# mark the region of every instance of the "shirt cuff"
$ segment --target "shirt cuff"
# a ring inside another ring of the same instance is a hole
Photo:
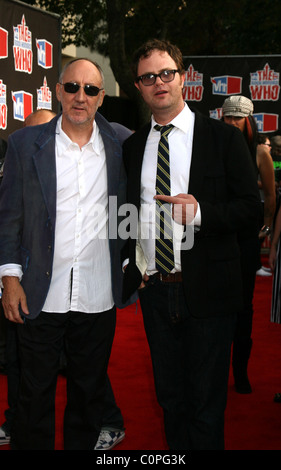
[[[8,264],[0,266],[0,287],[3,288],[2,279],[4,276],[17,277],[19,278],[19,282],[21,280],[22,276],[22,269],[20,265],[14,264]]]

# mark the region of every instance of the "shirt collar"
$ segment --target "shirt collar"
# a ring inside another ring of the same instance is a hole
[[[186,103],[184,103],[184,107],[182,111],[169,123],[166,125],[171,124],[175,127],[176,127],[181,130],[185,133],[187,134],[193,121],[193,114],[192,112]],[[154,127],[157,123],[154,118],[153,115],[151,121],[152,126],[152,130]]]
[[[60,148],[60,153],[67,150],[73,143],[66,133],[62,130],[62,116],[60,116],[57,122],[56,131],[56,137],[58,145],[59,150]],[[87,146],[92,146],[92,148],[96,154],[100,155],[100,135],[98,127],[95,121],[94,120],[93,126],[93,130],[90,138],[88,143],[82,148],[84,148]]]

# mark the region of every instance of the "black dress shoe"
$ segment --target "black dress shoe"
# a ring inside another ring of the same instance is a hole
[[[235,389],[237,393],[244,394],[248,394],[252,393],[252,389],[249,381],[247,377],[243,378],[239,378],[241,379],[235,381]]]
[[[281,393],[276,393],[274,397],[274,401],[273,399],[274,402],[281,403]]]

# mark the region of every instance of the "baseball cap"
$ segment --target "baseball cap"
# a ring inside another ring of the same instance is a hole
[[[230,96],[226,98],[222,106],[223,117],[224,116],[246,117],[253,114],[253,110],[254,110],[253,104],[251,100],[243,96],[240,96],[236,95],[234,96]]]

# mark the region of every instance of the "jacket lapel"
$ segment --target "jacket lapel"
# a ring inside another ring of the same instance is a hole
[[[148,123],[134,136],[136,140],[133,139],[133,150],[129,153],[134,156],[130,160],[130,177],[128,181],[128,188],[130,185],[131,191],[129,191],[132,196],[130,202],[139,208],[140,204],[141,182],[141,178],[142,166],[145,149],[147,138],[151,128],[151,123]]]
[[[59,116],[58,116],[48,123],[42,132],[38,137],[37,141],[35,142],[38,147],[38,151],[33,155],[33,159],[37,172],[38,178],[40,182],[44,200],[52,223],[54,225],[56,214],[56,167],[55,144],[55,134],[57,121]]]
[[[97,112],[95,119],[98,126],[103,140],[106,158],[107,174],[108,192],[108,196],[116,195],[118,191],[119,180],[120,170],[120,161],[122,157],[122,149],[120,144],[117,138],[115,137],[112,129],[108,122]]]
[[[191,110],[196,113],[195,114],[194,132],[193,139],[192,153],[191,162],[190,172],[188,193],[194,195],[195,198],[198,197],[198,194],[203,183],[204,169],[206,163],[206,159],[208,155],[208,148],[206,144],[209,140],[206,127],[203,122],[201,114],[196,112],[195,110]]]

